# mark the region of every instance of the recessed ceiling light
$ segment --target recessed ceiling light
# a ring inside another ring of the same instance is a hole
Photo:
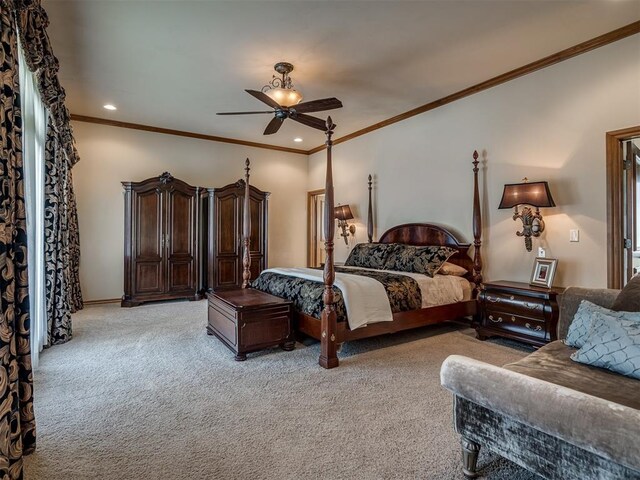
[[[105,104],[102,108],[112,111],[118,110],[117,109],[114,105],[110,104]]]
[[[299,143],[303,141],[303,139],[299,137],[295,137],[297,138],[294,138],[294,142],[295,142]]]

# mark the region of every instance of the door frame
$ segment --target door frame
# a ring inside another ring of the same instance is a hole
[[[640,136],[640,125],[606,133],[606,158],[607,192],[607,280],[608,288],[619,289],[624,285],[624,248],[623,244],[625,236],[623,222],[625,213],[624,194],[623,142]]]
[[[307,267],[311,267],[317,264],[315,242],[311,242],[317,232],[315,231],[314,212],[314,197],[325,194],[325,189],[316,189],[308,192],[307,197]]]

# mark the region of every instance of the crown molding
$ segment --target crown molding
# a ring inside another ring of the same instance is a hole
[[[402,121],[488,89],[518,78],[628,37],[640,33],[640,21],[636,21],[620,28],[578,44],[533,62],[454,93],[351,133],[333,140],[334,145],[342,143],[382,128]],[[298,149],[236,139],[133,123],[75,114],[71,114],[71,119],[77,121],[178,136],[272,150],[303,155],[310,155],[324,150],[327,146],[321,145],[309,150]]]
[[[333,145],[339,144],[355,138],[437,108],[455,101],[491,88],[555,64],[636,34],[640,33],[640,21],[636,21],[623,27],[591,39],[505,73],[457,92],[382,121],[333,140]],[[325,149],[325,144],[308,150],[308,155],[319,152]]]
[[[71,114],[71,120],[76,121],[110,126],[150,132],[198,139],[216,142],[227,143],[257,148],[273,150],[302,155],[308,155],[308,151],[304,150],[248,141],[243,140],[184,131],[133,123],[119,121],[75,114]]]

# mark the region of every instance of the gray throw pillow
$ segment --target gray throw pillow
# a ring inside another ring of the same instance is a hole
[[[640,275],[636,275],[628,282],[618,295],[612,306],[612,310],[631,312],[640,312]]]
[[[571,355],[572,360],[593,366],[607,369],[620,374],[634,378],[640,379],[640,313],[636,314],[637,320],[628,320],[614,317],[600,313],[595,313],[593,323],[589,336],[582,347]]]
[[[628,312],[616,312],[600,306],[586,300],[582,300],[569,326],[567,335],[564,343],[569,346],[577,348],[581,348],[589,335],[591,330],[593,321],[597,313],[605,314],[613,317],[620,318],[625,316]]]

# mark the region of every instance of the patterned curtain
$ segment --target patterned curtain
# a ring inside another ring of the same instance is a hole
[[[53,127],[48,125],[45,155],[45,276],[48,331],[47,346],[64,343],[72,338],[71,313],[83,307],[79,280],[79,242],[76,206],[72,183],[71,168],[68,163],[59,136]]]
[[[64,343],[72,338],[71,314],[83,307],[79,276],[80,251],[77,209],[72,179],[71,168],[80,160],[74,142],[69,112],[65,104],[65,92],[58,79],[59,62],[53,53],[46,29],[49,23],[46,13],[38,0],[20,0],[19,16],[21,41],[29,69],[36,74],[38,86],[42,99],[49,112],[49,124],[47,134],[45,161],[45,275],[48,334],[47,346]]]
[[[15,4],[13,0],[0,0],[0,37],[2,50],[0,60],[0,119],[1,125],[0,154],[0,479],[21,479],[23,475],[23,454],[31,453],[35,448],[35,419],[33,409],[33,386],[30,351],[30,328],[27,262],[26,211],[24,201],[24,186],[21,141],[21,121]]]

